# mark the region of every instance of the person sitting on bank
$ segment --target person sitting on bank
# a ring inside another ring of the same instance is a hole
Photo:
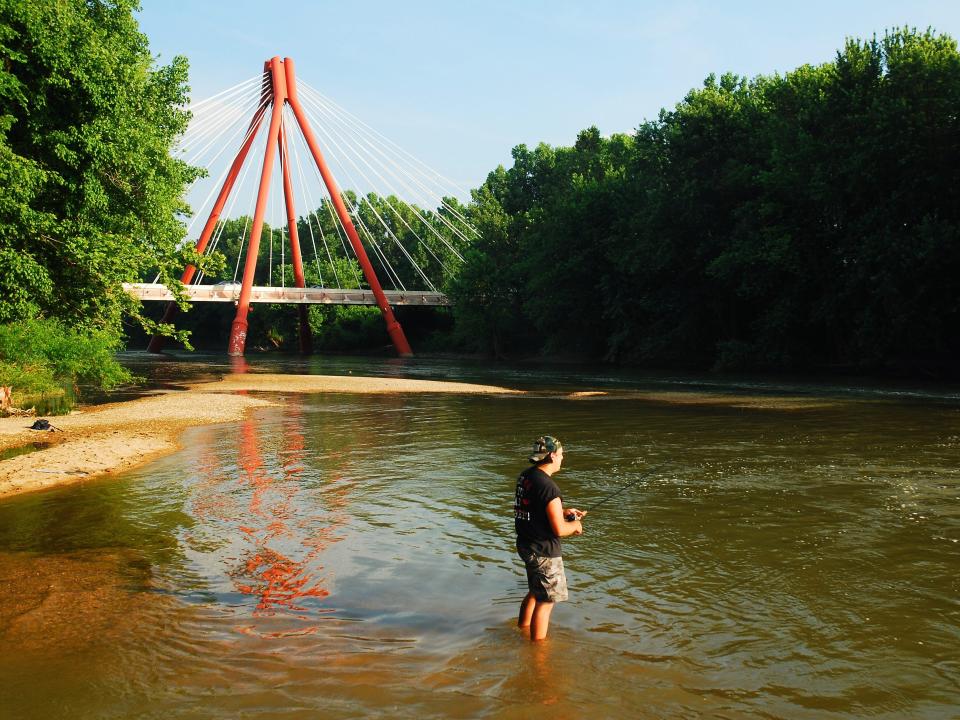
[[[521,472],[517,480],[514,507],[517,550],[525,566],[529,590],[521,603],[518,621],[519,628],[529,627],[531,640],[538,641],[546,638],[554,603],[567,600],[568,594],[562,558],[560,538],[583,533],[581,520],[586,512],[576,509],[563,510],[561,490],[552,477],[561,467],[563,460],[563,449],[560,441],[551,436],[542,436],[535,441],[530,461],[533,465]]]

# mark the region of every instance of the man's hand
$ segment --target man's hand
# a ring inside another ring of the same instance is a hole
[[[555,535],[560,538],[572,535],[578,535],[582,534],[583,530],[580,520],[586,513],[574,508],[569,509],[563,508],[561,500],[558,496],[547,504],[546,510],[548,521]]]

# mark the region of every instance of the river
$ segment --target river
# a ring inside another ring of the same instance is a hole
[[[957,390],[633,374],[593,368],[489,366],[481,363],[355,359],[251,359],[252,370],[383,375],[476,381],[531,390],[524,396],[392,395],[286,395],[284,407],[262,408],[242,423],[196,428],[185,433],[182,450],[131,473],[0,502],[0,715],[4,718],[574,718],[956,718],[960,701],[960,400]],[[554,434],[564,442],[564,467],[556,477],[568,505],[587,507],[627,484],[636,483],[586,517],[584,536],[563,540],[571,599],[554,610],[549,640],[531,645],[514,625],[525,586],[512,538],[513,482],[536,435]],[[126,361],[159,384],[231,370],[221,358],[156,362],[132,354]],[[608,394],[571,398],[584,389]]]

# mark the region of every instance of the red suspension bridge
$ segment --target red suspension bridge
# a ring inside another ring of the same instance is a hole
[[[206,254],[216,251],[233,216],[236,232],[242,219],[242,231],[232,239],[235,263],[233,279],[209,278],[191,264],[179,278],[192,302],[232,302],[237,307],[227,346],[230,355],[244,354],[251,303],[285,303],[298,307],[300,352],[312,351],[307,309],[311,303],[377,305],[381,311],[391,342],[402,357],[413,353],[391,306],[450,304],[442,289],[443,280],[463,258],[459,252],[479,234],[464,218],[456,198],[466,193],[308,85],[298,86],[292,59],[275,57],[265,63],[263,74],[188,108],[193,118],[177,150],[187,163],[207,169],[208,189],[188,228],[188,239],[197,220],[206,219],[195,241],[197,253]],[[156,279],[153,283],[129,283],[125,289],[143,300],[173,300],[172,291]],[[353,192],[341,191],[327,159],[352,186]],[[162,322],[171,323],[179,310],[176,302],[168,302]],[[247,182],[256,158],[261,158],[258,182]],[[160,353],[164,338],[155,335],[148,348]],[[205,190],[200,183],[191,190],[191,200]],[[303,230],[309,237],[306,253],[300,243]],[[253,205],[253,216],[234,214]],[[298,200],[307,213],[298,218]],[[384,277],[392,289],[384,289],[379,277]],[[379,276],[370,257],[381,267]]]

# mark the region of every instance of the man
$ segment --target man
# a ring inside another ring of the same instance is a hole
[[[514,510],[518,552],[525,565],[529,591],[521,603],[517,626],[524,628],[529,627],[531,640],[538,641],[546,638],[551,613],[555,602],[565,601],[568,596],[562,559],[560,538],[583,533],[581,521],[586,512],[575,509],[563,510],[561,491],[551,477],[560,469],[563,459],[563,449],[560,441],[551,436],[542,436],[535,441],[530,461],[533,465],[522,472],[517,480]]]

